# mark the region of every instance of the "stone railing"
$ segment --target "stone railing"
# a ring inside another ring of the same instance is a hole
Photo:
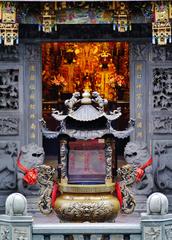
[[[62,223],[52,224],[48,223],[40,224],[33,224],[33,217],[27,215],[27,202],[25,197],[19,193],[13,193],[7,198],[6,203],[6,211],[5,215],[0,215],[0,240],[162,240],[172,240],[172,214],[168,214],[168,200],[166,196],[160,193],[155,193],[150,196],[147,201],[147,213],[142,214],[141,219],[138,223],[135,224],[131,222],[121,223]]]

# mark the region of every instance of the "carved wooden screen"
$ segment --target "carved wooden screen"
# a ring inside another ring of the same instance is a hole
[[[68,170],[68,174],[69,182],[72,183],[104,183],[105,181],[106,168],[105,163],[105,149],[104,151],[105,146],[104,142],[101,141],[103,140],[91,140],[89,141],[80,141],[70,142],[69,145],[69,155]]]

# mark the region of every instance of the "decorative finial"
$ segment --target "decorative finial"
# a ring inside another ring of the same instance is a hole
[[[91,94],[87,91],[84,91],[84,93],[82,95],[83,99],[82,97],[81,102],[83,104],[91,104],[91,99],[90,98]]]

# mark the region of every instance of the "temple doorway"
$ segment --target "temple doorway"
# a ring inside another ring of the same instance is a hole
[[[51,43],[42,43],[42,102],[43,116],[47,123],[48,128],[52,130],[58,129],[58,126],[51,116],[51,109],[55,108],[61,111],[65,112],[66,110],[64,103],[65,100],[71,97],[73,92],[77,91],[82,92],[86,90],[90,92],[96,91],[99,92],[102,97],[107,99],[109,103],[106,111],[110,112],[119,107],[121,107],[122,117],[115,122],[115,128],[119,130],[125,129],[127,127],[129,118],[129,85],[130,87],[129,78],[129,46],[128,42],[55,42]],[[57,158],[57,141],[43,138],[43,145],[46,154],[46,158],[50,162]],[[123,160],[123,151],[125,146],[129,139],[117,141],[116,153],[119,160]]]

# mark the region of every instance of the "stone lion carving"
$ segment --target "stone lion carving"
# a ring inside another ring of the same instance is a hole
[[[22,165],[29,169],[40,165],[43,164],[45,154],[43,148],[33,143],[21,147],[21,154],[20,161]],[[33,186],[30,186],[26,184],[23,180],[24,173],[22,171],[18,170],[17,176],[18,180],[18,187],[19,191],[25,195],[38,195],[39,186],[37,184]]]
[[[105,104],[106,106],[108,102],[107,99],[103,99],[98,92],[97,93],[96,91],[92,93],[93,101],[99,105],[99,109],[102,111],[103,111]]]
[[[147,149],[147,147],[145,143],[143,142],[129,142],[126,146],[124,152],[124,156],[127,163],[132,165],[132,164],[136,166],[137,167],[139,167],[146,163],[150,158],[151,157]],[[134,185],[133,190],[136,194],[142,194],[147,195],[151,193],[152,193],[153,187],[153,181],[152,170],[152,166],[147,166],[149,167],[146,167],[144,176],[143,177],[141,182]]]
[[[73,112],[73,108],[75,104],[79,102],[80,100],[79,101],[80,93],[79,92],[75,92],[75,94],[74,92],[71,98],[66,100],[65,103],[65,104],[68,108],[69,109],[69,113]]]

